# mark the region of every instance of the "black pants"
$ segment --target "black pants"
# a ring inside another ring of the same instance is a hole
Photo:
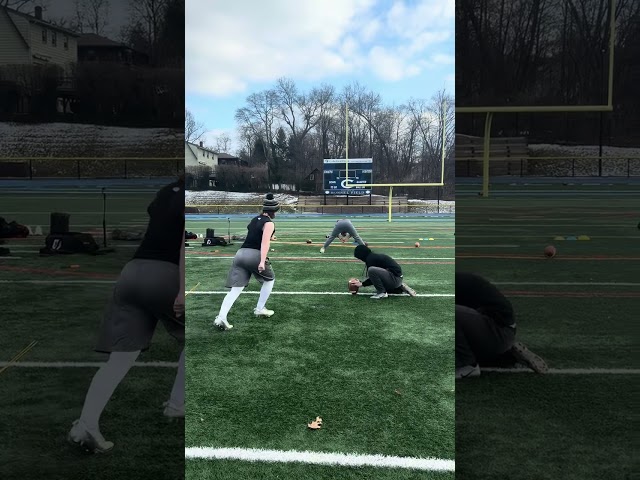
[[[397,277],[385,269],[378,267],[370,267],[367,271],[368,277],[376,289],[376,293],[392,292],[399,288],[402,285],[403,281],[402,277]]]
[[[500,325],[492,319],[471,308],[460,305],[455,305],[456,341],[455,349],[456,361],[456,368],[468,365],[475,365],[479,363],[490,362],[506,352],[511,348],[515,340],[515,328]]]

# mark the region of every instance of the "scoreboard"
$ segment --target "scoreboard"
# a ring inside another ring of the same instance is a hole
[[[347,165],[345,159],[324,159],[324,194],[353,195],[367,195],[371,193],[370,187],[358,187],[357,184],[372,184],[372,158],[355,158],[349,160],[349,178],[347,178]],[[351,184],[352,188],[345,188],[347,183]]]

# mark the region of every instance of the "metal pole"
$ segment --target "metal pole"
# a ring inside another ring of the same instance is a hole
[[[391,222],[392,220],[392,200],[393,186],[390,186],[389,189],[389,205],[388,218],[388,222]]]
[[[106,249],[107,247],[107,243],[106,222],[106,188],[102,186],[103,204],[103,245]]]
[[[483,189],[482,196],[486,198],[489,196],[489,169],[490,147],[490,140],[491,126],[493,114],[492,112],[487,112],[485,123],[484,139],[483,162]]]

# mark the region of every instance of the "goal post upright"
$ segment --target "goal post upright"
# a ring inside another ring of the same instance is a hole
[[[483,146],[483,178],[482,197],[489,197],[489,179],[490,145],[491,126],[493,118],[493,114],[500,113],[565,113],[588,112],[613,112],[613,104],[614,56],[616,28],[615,16],[616,0],[610,0],[609,23],[610,30],[609,35],[609,52],[607,105],[574,105],[526,106],[493,106],[471,107],[455,107],[455,113],[485,113],[484,139]]]
[[[444,171],[446,132],[446,100],[443,99],[442,106],[442,138],[441,161],[441,177],[440,182],[422,183],[384,183],[358,184],[357,187],[365,188],[384,187],[389,187],[388,222],[392,222],[392,193],[394,187],[440,187],[444,186]],[[350,188],[356,187],[349,182],[348,144],[348,103],[345,106],[345,121],[346,133],[345,137],[346,141],[345,153],[346,161],[346,179],[345,187]]]

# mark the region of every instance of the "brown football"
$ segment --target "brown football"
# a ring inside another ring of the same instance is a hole
[[[358,280],[354,278],[353,278],[349,280],[348,287],[349,291],[353,294],[351,295],[356,295],[358,292],[359,288],[356,283]]]

